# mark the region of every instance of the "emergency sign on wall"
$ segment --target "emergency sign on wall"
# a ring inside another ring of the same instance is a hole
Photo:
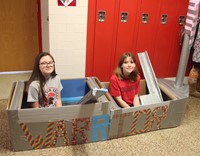
[[[76,0],[58,0],[58,6],[66,6],[64,7],[69,6],[76,6]]]

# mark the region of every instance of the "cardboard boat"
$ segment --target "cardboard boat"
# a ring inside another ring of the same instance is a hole
[[[143,71],[147,77],[141,81],[141,89],[140,98],[142,105],[137,107],[125,108],[120,108],[108,92],[105,92],[101,94],[93,94],[92,90],[96,88],[100,90],[103,88],[106,89],[110,86],[108,82],[100,82],[97,77],[89,77],[73,79],[62,79],[61,82],[63,86],[63,89],[61,93],[63,105],[63,107],[31,109],[26,107],[26,95],[24,94],[24,90],[26,83],[25,81],[16,81],[13,85],[7,109],[12,149],[15,151],[19,151],[64,146],[103,141],[152,131],[175,127],[179,126],[183,118],[185,112],[188,96],[188,85],[178,88],[174,86],[174,81],[167,79],[156,79],[153,73],[153,71],[148,75],[149,70],[145,71],[146,67]],[[144,56],[140,56],[141,64],[145,66],[145,63],[149,63],[146,53]]]

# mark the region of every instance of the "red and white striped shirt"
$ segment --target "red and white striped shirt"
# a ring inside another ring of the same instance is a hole
[[[198,20],[199,10],[199,6],[200,0],[190,0],[189,3],[187,15],[186,20],[185,29],[185,33],[189,35],[190,39],[189,42],[189,46],[191,47],[194,41],[194,40],[196,29],[197,24]]]

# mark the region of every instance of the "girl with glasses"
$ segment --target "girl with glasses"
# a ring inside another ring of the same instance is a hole
[[[27,102],[29,103],[31,108],[51,107],[62,106],[61,95],[60,93],[63,87],[60,80],[59,76],[56,74],[55,67],[55,63],[54,59],[50,53],[46,52],[41,52],[43,53],[40,53],[36,56],[35,61],[34,68],[31,76],[27,83],[26,88],[26,90],[28,94],[27,98]]]

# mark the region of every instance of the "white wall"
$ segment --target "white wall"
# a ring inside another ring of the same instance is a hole
[[[50,53],[54,56],[56,63],[56,71],[60,76],[62,78],[80,78],[85,77],[86,50],[86,42],[87,22],[88,0],[76,0],[76,7],[69,6],[65,7],[66,6],[58,6],[58,0],[49,0],[49,39]]]
[[[49,44],[49,23],[48,16],[49,18],[49,13],[48,9],[49,7],[48,1],[50,0],[41,0],[41,21],[42,37],[42,50],[46,52],[49,52],[50,51],[49,47],[50,49]]]

